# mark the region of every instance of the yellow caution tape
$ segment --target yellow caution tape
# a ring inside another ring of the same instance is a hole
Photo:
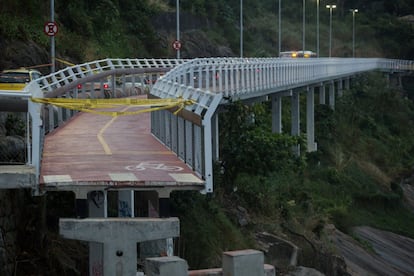
[[[180,98],[174,99],[134,99],[130,98],[108,99],[84,99],[62,98],[31,98],[32,101],[36,103],[49,104],[64,108],[103,115],[108,115],[112,117],[130,115],[134,115],[142,113],[168,109],[178,107],[174,114],[178,114],[186,105],[191,105],[195,103],[193,100]],[[112,109],[125,105],[143,107],[148,107],[134,111],[103,111],[97,109]]]

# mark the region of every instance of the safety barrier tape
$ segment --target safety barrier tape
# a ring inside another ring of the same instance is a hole
[[[32,101],[36,103],[49,104],[60,107],[96,114],[112,116],[112,117],[130,115],[134,115],[142,113],[168,109],[178,107],[178,109],[173,113],[176,115],[187,105],[192,105],[196,103],[194,100],[180,98],[172,99],[134,99],[130,98],[124,99],[84,99],[62,98],[31,98]],[[141,107],[148,107],[134,111],[104,111],[99,109],[111,109],[127,105]]]

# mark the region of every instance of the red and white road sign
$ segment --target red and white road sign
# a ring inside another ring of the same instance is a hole
[[[51,36],[55,36],[58,31],[58,27],[56,23],[57,22],[46,22],[44,25],[44,31],[46,35]]]
[[[179,40],[175,40],[172,45],[173,49],[177,51],[180,50],[181,46],[182,46],[180,41]]]

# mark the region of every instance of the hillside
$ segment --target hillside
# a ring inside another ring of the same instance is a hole
[[[268,103],[246,106],[236,103],[223,114],[220,135],[222,160],[215,168],[215,194],[206,196],[193,192],[177,192],[172,195],[173,213],[181,219],[181,237],[177,242],[177,253],[188,261],[192,269],[219,266],[221,251],[251,247],[262,249],[282,273],[290,271],[290,251],[280,253],[271,244],[282,244],[299,248],[296,265],[314,268],[328,275],[361,275],[394,269],[398,265],[407,271],[413,267],[410,263],[386,263],[407,253],[400,253],[385,260],[381,258],[383,251],[377,249],[388,235],[411,244],[414,234],[413,192],[414,166],[414,83],[412,76],[404,78],[404,87],[388,89],[381,74],[366,74],[355,80],[352,89],[338,101],[335,112],[323,106],[316,106],[318,152],[297,157],[292,154],[291,145],[304,141],[299,137],[271,134]],[[148,0],[144,1],[122,0],[56,1],[56,19],[60,29],[55,41],[57,57],[76,63],[109,57],[176,57],[170,43],[175,39],[175,1]],[[337,0],[338,9],[334,15],[333,56],[350,57],[352,52],[352,18],[348,9],[358,7],[356,34],[356,57],[381,57],[414,59],[414,32],[411,24],[398,18],[414,13],[414,2],[407,0],[389,1]],[[66,241],[57,237],[56,218],[73,215],[73,197],[65,193],[50,193],[44,199],[25,197],[30,209],[25,211],[25,222],[20,230],[24,233],[18,243],[19,251],[18,260],[31,260],[19,265],[27,272],[49,275],[83,275],[86,252],[84,244]],[[239,56],[239,0],[225,1],[181,0],[182,57]],[[0,69],[36,66],[46,74],[49,69],[49,39],[43,32],[43,23],[49,19],[48,2],[37,0],[28,1],[18,0],[0,6]],[[277,56],[277,1],[245,1],[244,56],[255,57]],[[282,27],[282,50],[302,48],[302,6],[283,0]],[[316,12],[311,3],[306,5],[306,45],[313,51],[316,46]],[[329,14],[321,0],[321,56],[328,56]],[[46,238],[41,240],[37,223],[46,205],[49,231]],[[285,111],[284,129],[289,129],[289,106]],[[37,248],[38,243],[46,244],[44,253]],[[268,232],[272,240],[262,238]],[[375,234],[383,238],[369,240]],[[414,254],[408,247],[407,254]]]

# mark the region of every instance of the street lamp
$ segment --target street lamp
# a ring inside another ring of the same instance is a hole
[[[332,10],[336,8],[336,5],[326,5],[326,9],[327,7],[330,11],[330,18],[329,35],[329,57],[331,57],[332,45]]]
[[[176,0],[176,41],[180,42],[180,29],[179,12],[179,0]],[[180,48],[179,48],[175,51],[177,51],[176,55],[178,60],[179,58],[180,60]]]
[[[280,56],[281,48],[281,4],[282,0],[279,0],[278,18],[278,47],[279,53],[278,53]]]
[[[319,7],[320,5],[319,0],[317,0],[317,57],[321,56],[319,54]]]
[[[240,57],[243,58],[243,0],[240,0]]]
[[[306,4],[305,0],[303,0],[303,28],[302,43],[303,55],[305,52],[305,33],[306,35],[305,26],[306,28],[305,23],[305,19],[306,15],[305,17]]]
[[[358,11],[358,9],[351,9],[350,11],[352,12],[353,20],[353,29],[352,38],[353,36],[352,43],[352,49],[353,57],[355,57],[355,15]]]

